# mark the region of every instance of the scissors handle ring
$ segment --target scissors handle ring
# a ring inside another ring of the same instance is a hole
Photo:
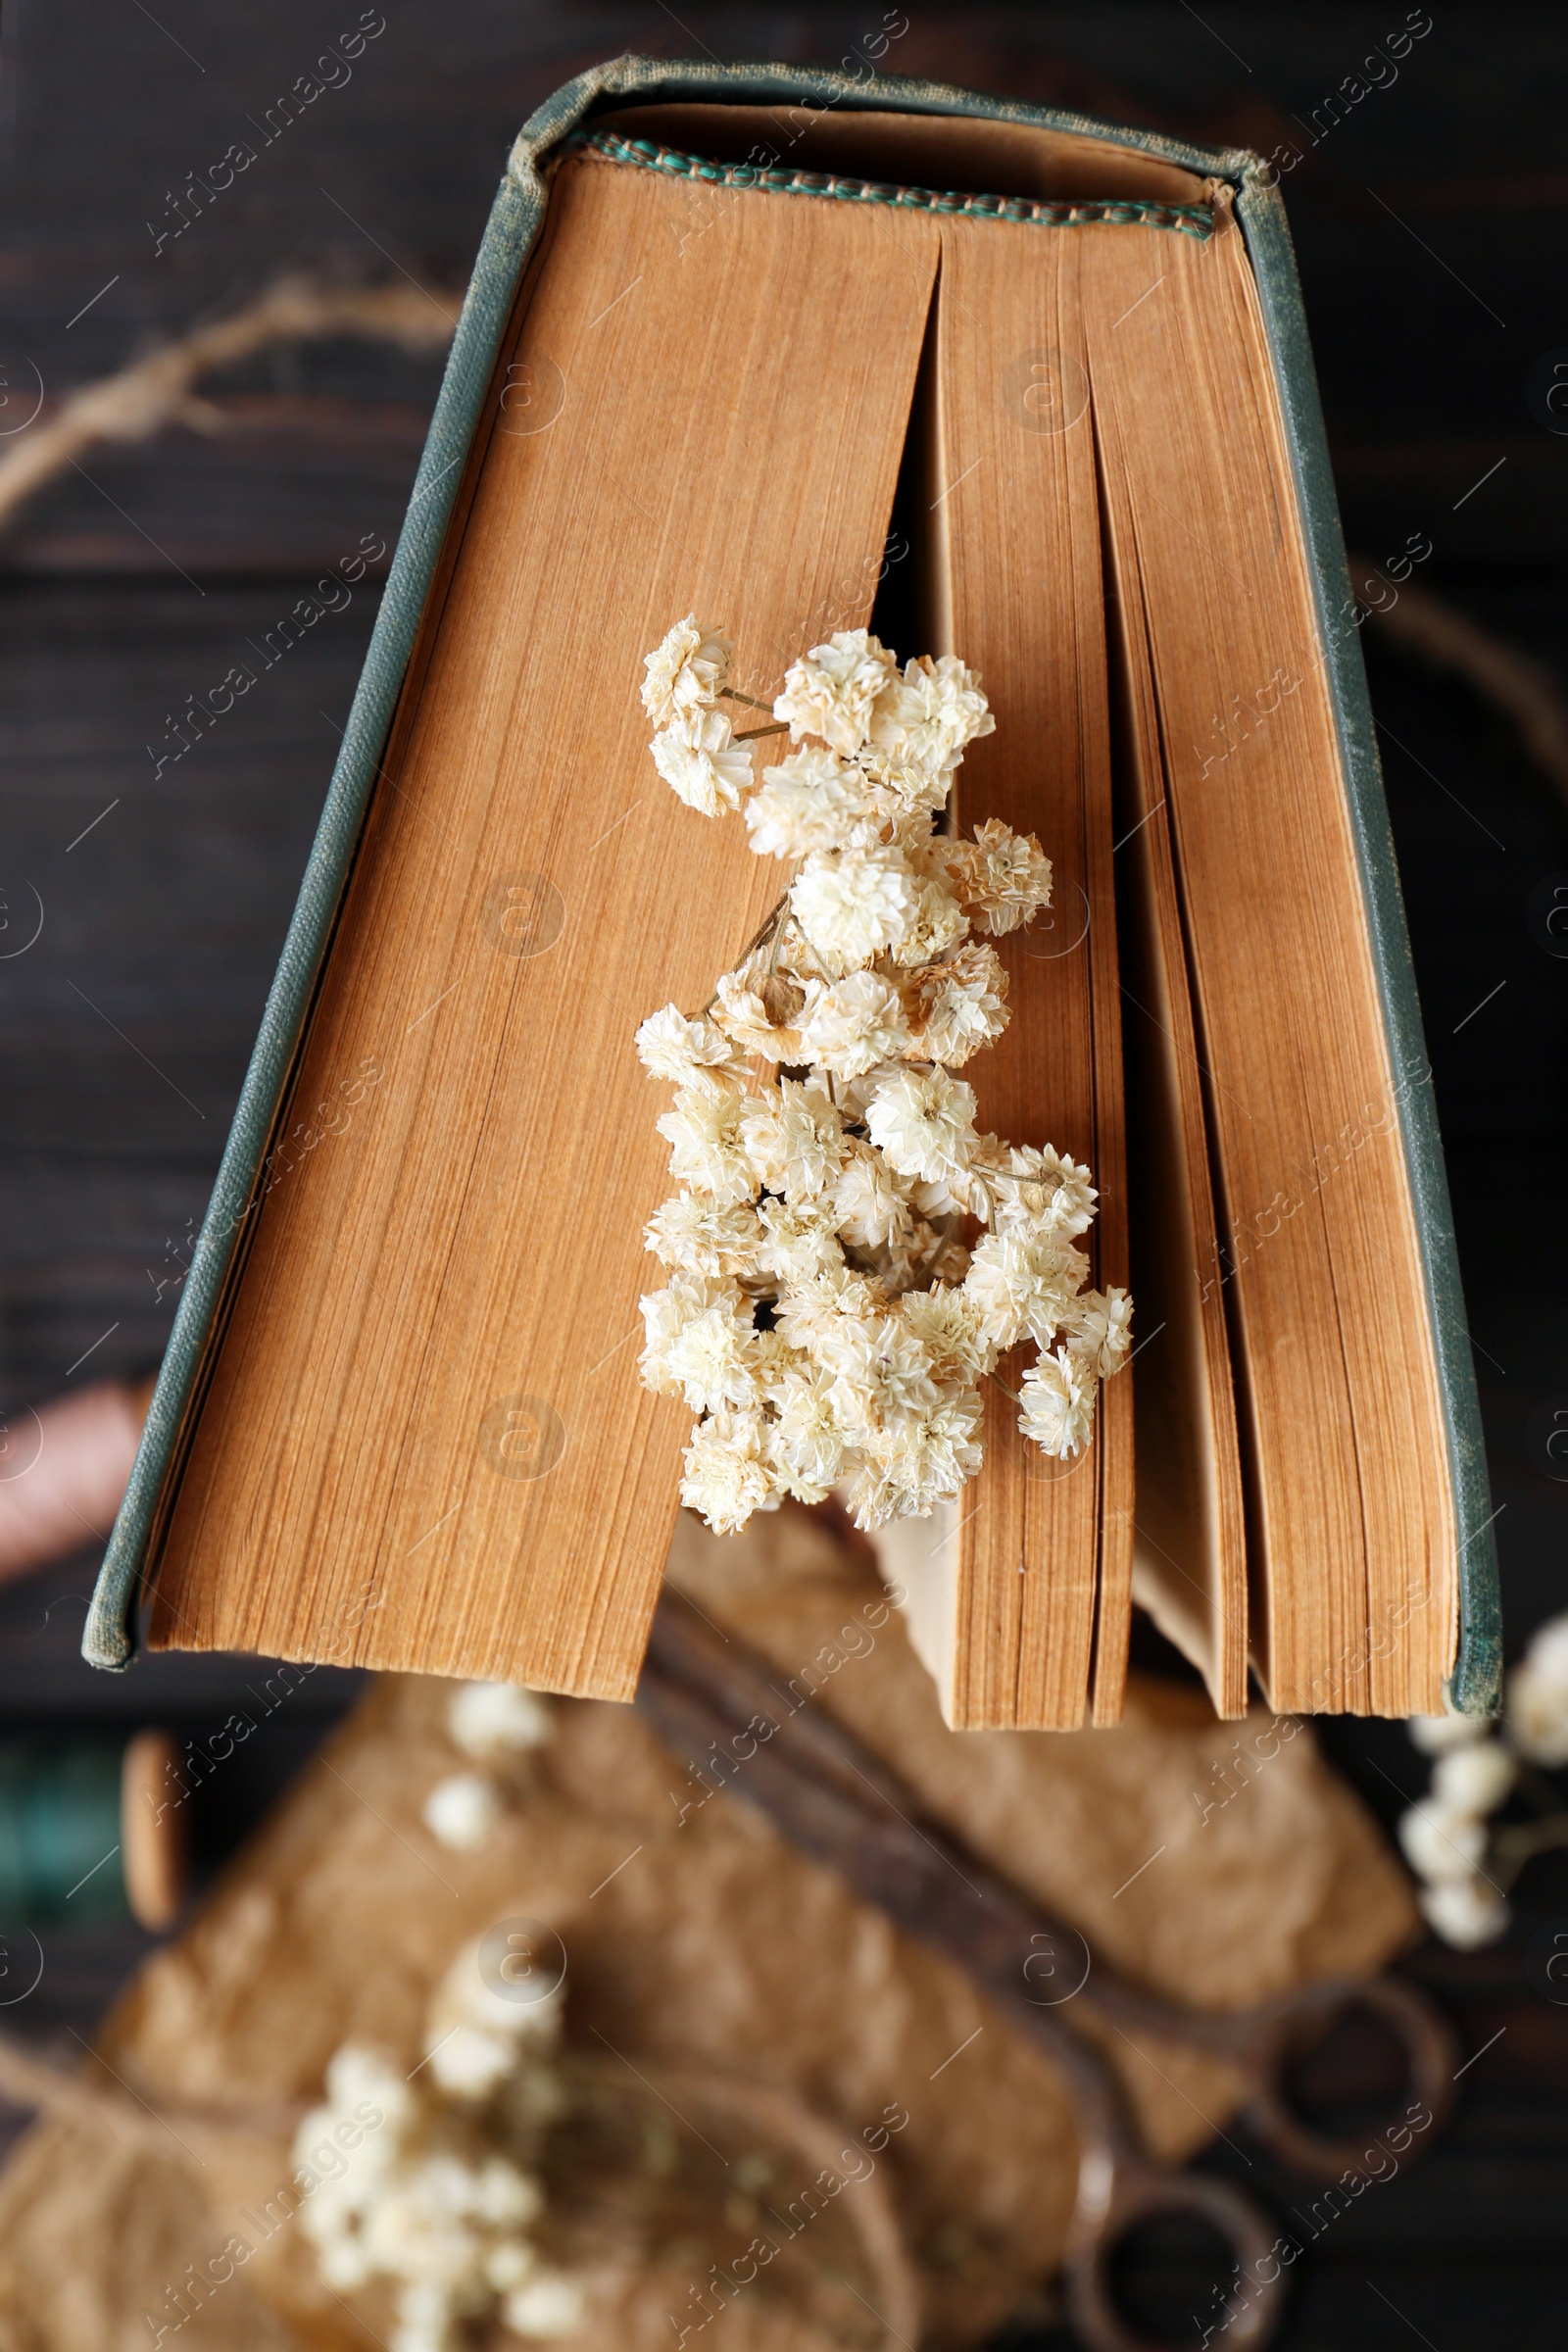
[[[1273,2338],[1284,2311],[1284,2276],[1272,2221],[1243,2193],[1226,2182],[1198,2174],[1170,2172],[1123,2155],[1109,2169],[1102,2195],[1096,2195],[1089,2167],[1081,2178],[1079,2204],[1065,2249],[1064,2285],[1071,2324],[1090,2352],[1168,2352],[1168,2339],[1151,2337],[1130,2323],[1119,2308],[1108,2273],[1116,2245],[1138,2224],[1163,2216],[1184,2216],[1208,2225],[1231,2248],[1237,2279],[1202,2341],[1222,2338],[1227,2352],[1258,2352]]]
[[[1427,2112],[1416,2129],[1423,2132],[1444,2120],[1451,2107],[1458,2051],[1452,2029],[1436,2007],[1416,1988],[1390,1977],[1322,1986],[1283,2003],[1265,2016],[1252,2054],[1254,2087],[1247,2119],[1274,2152],[1302,2174],[1328,2180],[1361,2168],[1381,2130],[1408,2128],[1410,2118],[1401,2117],[1348,2138],[1319,2131],[1301,2118],[1290,2101],[1284,2072],[1290,2059],[1337,2018],[1357,2008],[1375,2017],[1401,2045],[1406,2059],[1409,2093]]]

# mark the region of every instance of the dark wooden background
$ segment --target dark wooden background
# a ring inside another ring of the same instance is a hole
[[[347,342],[278,353],[216,385],[209,426],[91,458],[38,499],[0,545],[0,952],[45,910],[38,943],[0,968],[0,1408],[156,1362],[212,1179],[375,610],[374,581],[319,625],[183,760],[157,776],[147,747],[367,531],[394,540],[437,380],[437,364]],[[1568,32],[1557,10],[1435,3],[1431,30],[1315,144],[1324,102],[1407,17],[1402,5],[1241,8],[1152,0],[1085,9],[912,6],[885,66],[1213,140],[1304,150],[1286,180],[1349,542],[1375,559],[1426,532],[1425,585],[1561,672],[1568,446],[1529,395],[1533,369],[1568,354],[1563,230],[1568,215]],[[326,92],[175,239],[175,202],[361,13],[286,0],[263,12],[196,0],[82,0],[71,9],[8,0],[0,20],[0,437],[27,431],[34,410],[298,270],[348,283],[464,284],[512,132],[570,74],[620,49],[837,63],[902,11],[647,5],[568,10],[522,0],[392,0],[346,86]],[[1545,1474],[1539,1416],[1567,1397],[1567,971],[1531,929],[1531,892],[1568,867],[1568,811],[1492,707],[1366,634],[1456,1210],[1497,1502],[1511,1649],[1567,1600],[1565,1489]],[[1568,2026],[1532,1981],[1531,1936],[1568,1918],[1568,1874],[1544,1861],[1526,1878],[1508,1941],[1469,1959],[1428,1945],[1412,1966],[1450,2007],[1473,2058],[1447,2139],[1408,2176],[1364,2197],[1303,2264],[1286,2341],[1296,2347],[1559,2345],[1568,2334]],[[91,1676],[75,1656],[91,1553],[0,1598],[0,1701],[6,1727],[66,1735],[154,1719],[204,1736],[251,1677],[247,1660],[155,1660],[122,1681]],[[315,1744],[355,1685],[322,1673],[237,1753],[202,1818],[202,1869],[216,1865]],[[52,1931],[38,1991],[0,2019],[49,2041],[89,2023],[145,1944],[131,1931]],[[1426,1778],[1399,1727],[1345,1724],[1326,1734],[1334,1756],[1387,1820]],[[1287,2211],[1301,2191],[1250,2147],[1222,2164]],[[1196,2306],[1182,2250],[1147,2248],[1146,2271]]]

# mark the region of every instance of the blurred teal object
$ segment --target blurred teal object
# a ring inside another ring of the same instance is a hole
[[[0,1744],[0,1922],[7,1926],[129,1917],[122,1845],[122,1751],[119,1746],[20,1743]]]

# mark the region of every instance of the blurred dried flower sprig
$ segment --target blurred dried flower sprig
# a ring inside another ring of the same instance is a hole
[[[462,298],[413,285],[370,288],[327,285],[299,276],[286,276],[242,309],[151,351],[118,373],[71,392],[37,418],[0,458],[0,529],[33,494],[97,446],[142,442],[173,424],[212,434],[225,429],[224,412],[197,392],[203,378],[283,343],[345,337],[393,343],[412,353],[438,352],[450,341]]]
[[[518,2005],[485,1986],[473,1945],[462,1951],[431,2000],[424,2066],[412,2077],[374,2050],[347,2043],[327,2068],[325,2103],[307,2116],[297,2135],[296,2156],[305,2163],[311,2146],[376,2117],[377,2130],[359,2138],[354,2157],[301,2211],[301,2226],[315,2246],[322,2279],[330,2289],[353,2292],[381,2281],[395,2303],[394,2352],[450,2352],[466,2323],[494,2316],[513,2336],[554,2337],[574,2332],[585,2316],[579,2281],[543,2258],[535,2236],[547,2200],[536,2168],[539,2135],[562,2112],[564,2095],[552,2062],[562,2024],[560,1997]]]
[[[901,2105],[854,2134],[778,2083],[714,2068],[702,2058],[642,2054],[634,2066],[609,2042],[597,2052],[565,2040],[566,1947],[549,1921],[504,1920],[462,1947],[430,1993],[416,2066],[369,2042],[345,2041],[326,2066],[324,2098],[297,2120],[292,2154],[316,2183],[297,2208],[321,2284],[397,2352],[452,2352],[478,2343],[569,2339],[596,2317],[602,2328],[640,2278],[693,2268],[688,2333],[755,2282],[763,2328],[782,2311],[800,2312],[840,2288],[864,2301],[841,2274],[847,2251],[874,2296],[885,2346],[912,2343],[918,2333],[919,2284],[877,2156],[910,2118]],[[466,1768],[434,1784],[423,1809],[426,1828],[453,1852],[471,1853],[498,1835],[506,1815],[548,1800],[548,1760],[560,1718],[553,1700],[516,1686],[467,1682],[455,1687],[445,1708],[446,1733]],[[751,2192],[788,2180],[804,2161],[814,2192],[793,2200],[778,2187],[780,2235],[754,2239],[750,2275],[703,2259],[734,2239],[738,2194],[749,2228],[760,2221]],[[739,2145],[734,2164],[689,2120],[695,2108]],[[840,2190],[855,2186],[840,2222],[803,2234]]]
[[[1459,1713],[1411,1718],[1408,1728],[1414,1745],[1435,1759],[1430,1793],[1402,1816],[1398,1832],[1406,1859],[1423,1883],[1420,1903],[1430,1926],[1447,1942],[1465,1950],[1495,1940],[1507,1930],[1511,1915],[1507,1895],[1527,1862],[1539,1853],[1568,1846],[1568,1813],[1544,1770],[1568,1765],[1568,1617],[1565,1613],[1541,1626],[1507,1682],[1503,1717],[1497,1728]],[[1532,1806],[1533,1820],[1489,1827],[1490,1821],[1516,1793]]]

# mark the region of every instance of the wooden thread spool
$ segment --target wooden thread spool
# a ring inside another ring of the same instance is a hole
[[[183,1812],[165,1801],[179,1749],[170,1733],[144,1730],[123,1747],[15,1742],[0,1746],[0,1923],[30,1926],[129,1916],[149,1931],[160,1932],[173,1923],[184,1897],[187,1874]]]

